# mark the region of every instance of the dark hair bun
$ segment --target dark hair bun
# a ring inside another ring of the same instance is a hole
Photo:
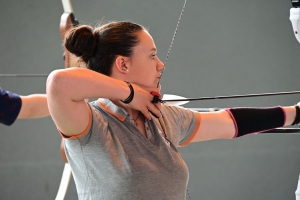
[[[94,34],[93,28],[89,26],[84,25],[72,29],[68,32],[66,33],[65,40],[64,44],[68,51],[79,57],[81,57],[83,61],[87,63],[90,57],[92,57],[94,53],[94,50],[97,38]]]

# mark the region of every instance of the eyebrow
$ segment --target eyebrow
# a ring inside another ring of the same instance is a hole
[[[157,51],[157,49],[155,48],[153,48],[149,51]]]

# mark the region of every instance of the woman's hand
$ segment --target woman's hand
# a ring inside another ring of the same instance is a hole
[[[147,119],[151,120],[151,113],[156,117],[158,118],[161,117],[161,113],[160,111],[161,107],[161,103],[160,102],[156,103],[152,103],[154,97],[151,93],[151,92],[155,92],[152,94],[156,94],[160,96],[157,97],[161,99],[160,88],[152,88],[139,86],[135,84],[132,84],[132,86],[134,90],[134,95],[133,99],[128,105],[130,108],[141,111]]]

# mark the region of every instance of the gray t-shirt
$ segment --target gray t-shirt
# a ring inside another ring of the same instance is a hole
[[[185,198],[188,179],[188,170],[186,164],[177,150],[177,147],[187,145],[191,140],[199,128],[201,120],[200,114],[180,107],[162,105],[163,118],[159,120],[153,117],[153,120],[144,120],[148,138],[145,137],[131,122],[131,118],[125,110],[117,106],[107,99],[101,99],[90,103],[91,111],[90,123],[86,131],[79,135],[68,138],[65,137],[65,149],[67,157],[71,167],[78,194],[79,200],[97,200],[102,199],[117,200],[122,199],[127,200],[140,200],[144,199],[167,200],[184,200]]]

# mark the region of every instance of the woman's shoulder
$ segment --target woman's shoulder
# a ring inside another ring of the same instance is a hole
[[[162,111],[167,112],[173,112],[171,113],[177,112],[179,113],[194,112],[194,111],[187,108],[181,107],[183,106],[170,105],[166,104],[162,104],[161,109]]]

